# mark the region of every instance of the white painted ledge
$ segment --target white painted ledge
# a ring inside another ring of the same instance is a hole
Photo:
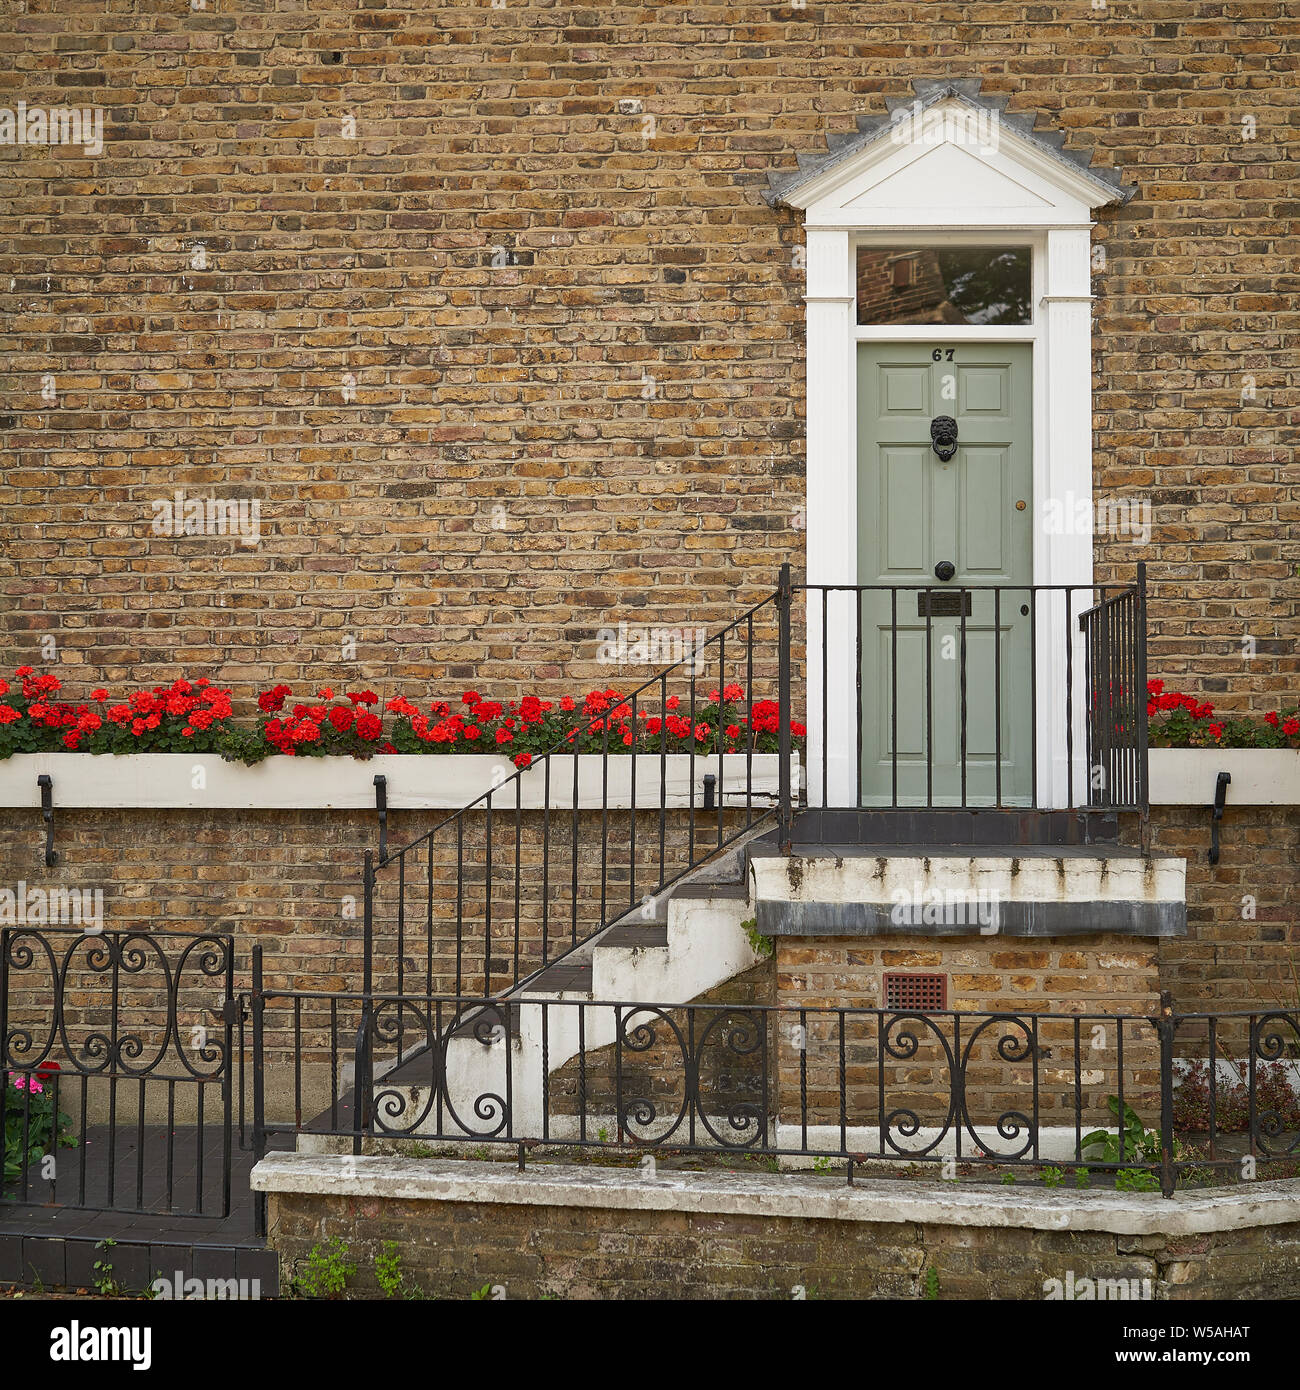
[[[1181,1236],[1300,1222],[1300,1180],[1250,1184],[1210,1194],[1179,1193],[1168,1200],[1156,1194],[1013,1189],[864,1178],[864,1164],[850,1189],[842,1177],[754,1173],[661,1171],[653,1177],[638,1169],[606,1169],[588,1165],[548,1165],[533,1160],[522,1175],[511,1163],[272,1152],[254,1167],[250,1181],[252,1190],[265,1193],[618,1210],[687,1211],[695,1213],[1065,1231],[1088,1230],[1130,1235]]]
[[[1229,771],[1232,780],[1227,789],[1226,805],[1300,805],[1300,750],[1274,749],[1152,748],[1149,753],[1149,788],[1151,805],[1212,806],[1218,771]]]
[[[374,776],[385,775],[388,808],[454,811],[466,806],[497,785],[492,809],[512,812],[516,803],[515,785],[501,786],[516,770],[508,757],[489,755],[381,755],[365,761],[344,757],[271,757],[254,766],[225,762],[216,754],[136,754],[119,756],[76,753],[19,754],[0,762],[0,807],[40,808],[37,777],[46,772],[53,778],[53,803],[57,808],[232,809],[374,809]],[[715,776],[724,806],[745,808],[746,758],[735,754],[692,758],[685,754],[668,754],[662,768],[659,755],[610,755],[605,775],[600,754],[576,755],[578,809],[627,809],[633,806],[633,766],[635,762],[635,806],[646,809],[690,807],[703,807],[705,775]],[[751,805],[763,809],[775,805],[778,788],[778,754],[756,754],[750,759]],[[574,808],[574,755],[550,758],[549,805],[561,810]],[[540,762],[524,772],[518,787],[522,809],[542,809],[546,802],[547,776]],[[607,798],[601,783],[607,774]]]

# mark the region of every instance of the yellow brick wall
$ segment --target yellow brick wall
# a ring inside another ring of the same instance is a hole
[[[121,10],[73,0],[13,16],[0,41],[0,104],[103,107],[105,149],[93,159],[63,148],[0,147],[0,509],[0,659],[37,661],[48,637],[72,695],[116,679],[153,683],[200,671],[247,693],[274,680],[549,688],[610,673],[594,665],[596,628],[621,621],[714,626],[771,584],[782,558],[802,566],[804,291],[798,216],[762,202],[766,178],[922,77],[978,77],[1138,184],[1138,197],[1097,226],[1095,428],[1099,489],[1154,502],[1152,545],[1100,544],[1100,575],[1126,577],[1145,555],[1154,584],[1152,669],[1231,706],[1271,707],[1295,682],[1298,487],[1284,429],[1294,407],[1295,270],[1296,16],[1281,0],[1212,4],[873,3],[788,6],[397,2],[275,10],[226,3]],[[260,501],[262,542],[152,535],[152,504],[175,491]],[[1243,628],[1260,644],[1252,664],[1240,660]]]

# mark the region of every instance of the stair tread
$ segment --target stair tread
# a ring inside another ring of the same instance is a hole
[[[596,949],[611,947],[625,948],[632,947],[662,948],[667,946],[667,925],[652,921],[644,926],[630,923],[620,923],[610,928],[597,939],[594,944]]]
[[[539,992],[550,993],[579,989],[589,990],[592,978],[592,967],[590,962],[570,964],[566,963],[554,965],[545,969],[528,984],[526,988],[528,995]]]
[[[749,888],[747,882],[739,883],[688,883],[674,889],[672,895],[675,900],[706,900],[712,898],[718,898],[742,901],[748,898]]]

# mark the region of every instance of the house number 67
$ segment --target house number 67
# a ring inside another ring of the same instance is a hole
[[[954,360],[954,349],[950,348],[945,349],[935,348],[932,352],[932,360],[936,362],[945,360],[950,362]]]

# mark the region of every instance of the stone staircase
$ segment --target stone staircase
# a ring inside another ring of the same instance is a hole
[[[434,1059],[424,1045],[373,1077],[378,1127],[412,1137],[468,1138],[492,1133],[506,1096],[510,1096],[511,1132],[530,1137],[543,1133],[546,1080],[576,1056],[611,1045],[619,1034],[620,1005],[689,1003],[760,962],[744,924],[756,914],[750,895],[749,853],[754,842],[772,835],[758,830],[613,923],[558,961],[502,996],[501,1003],[473,1011],[445,1042],[443,1095],[436,1098],[430,1085]],[[547,1130],[560,1139],[553,1116]]]
[[[759,963],[748,924],[764,937],[943,937],[1058,938],[1110,933],[1145,938],[1182,935],[1186,929],[1185,862],[1120,844],[1107,823],[1089,825],[1065,814],[1004,814],[973,819],[966,813],[917,813],[885,818],[852,812],[833,818],[797,819],[791,854],[782,854],[773,831],[756,831],[502,996],[498,1003],[476,1009],[443,1041],[440,1058],[424,1045],[373,1073],[377,1132],[447,1142],[513,1136],[563,1141],[576,1137],[578,1107],[556,1105],[559,1088],[551,1078],[581,1053],[585,1060],[622,1037],[626,1059],[636,1062],[635,1028],[701,998]],[[835,843],[808,835],[868,828],[873,839]],[[947,913],[951,903],[976,903],[979,916]],[[587,1135],[606,1112],[587,1109]],[[899,899],[912,900],[910,915],[898,916]]]

